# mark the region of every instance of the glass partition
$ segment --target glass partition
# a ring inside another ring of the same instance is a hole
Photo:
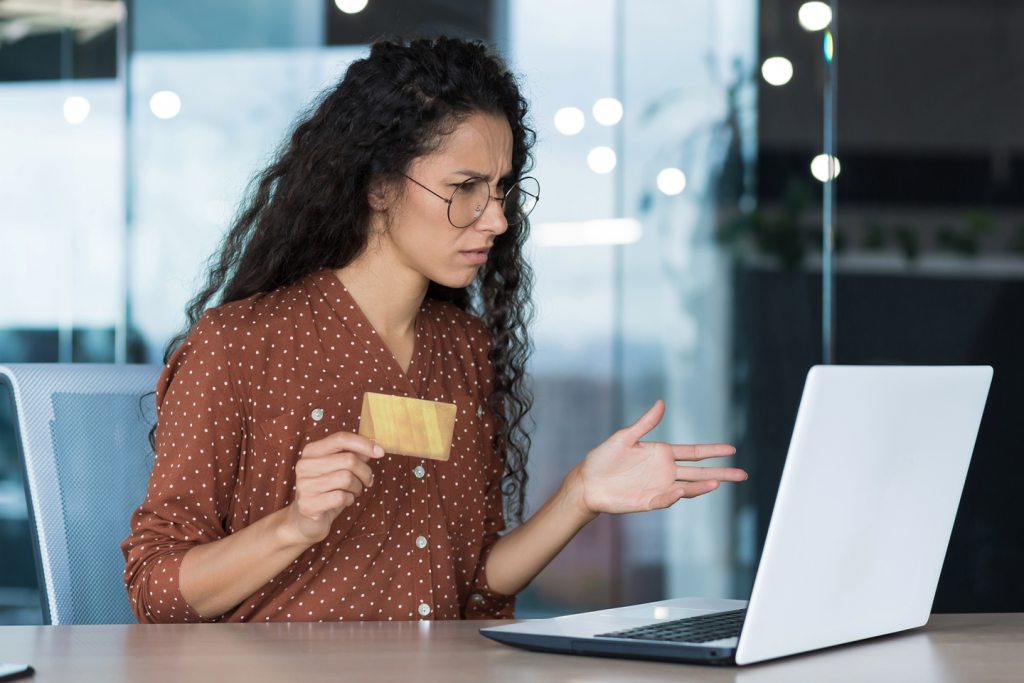
[[[538,206],[533,223],[538,312],[533,373],[537,402],[531,497],[535,507],[555,491],[565,473],[612,431],[634,421],[659,398],[666,399],[667,415],[651,437],[687,443],[731,440],[731,263],[717,236],[721,221],[753,206],[756,151],[756,4],[747,1],[717,2],[590,3],[583,14],[575,2],[511,2],[511,59],[527,83],[539,136],[536,173],[549,199]],[[668,511],[616,518],[603,516],[586,528],[529,588],[518,606],[522,614],[550,614],[687,595],[732,595],[732,490],[725,486],[711,497],[683,503]],[[572,17],[571,21],[536,21],[543,15]]]
[[[140,338],[148,362],[161,362],[166,343],[184,325],[184,308],[198,285],[203,263],[216,249],[237,210],[251,176],[271,156],[300,112],[309,107],[321,90],[340,79],[349,63],[366,52],[363,46],[283,49],[140,51],[132,56],[132,97],[130,138],[132,153],[130,283],[131,321]]]
[[[1016,611],[1024,607],[1024,592],[1015,578],[1024,566],[1022,526],[1014,488],[1024,444],[1012,419],[1024,406],[1021,374],[1019,292],[1024,274],[1024,156],[1024,110],[1015,93],[1024,79],[1024,62],[1016,31],[1024,19],[1024,8],[1014,4],[946,3],[831,3],[834,24],[807,20],[807,2],[787,0],[761,6],[760,30],[763,73],[759,110],[758,211],[741,228],[745,265],[737,271],[737,349],[747,372],[737,375],[745,416],[738,460],[752,470],[751,487],[739,487],[738,525],[750,519],[750,542],[741,545],[740,566],[753,568],[766,531],[806,368],[822,359],[813,332],[822,328],[821,207],[828,164],[822,166],[823,106],[828,72],[824,58],[825,31],[834,31],[835,108],[834,358],[836,363],[930,365],[990,364],[994,378],[933,608],[935,612]],[[781,79],[773,58],[789,62]]]

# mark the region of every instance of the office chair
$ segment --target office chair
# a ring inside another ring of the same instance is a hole
[[[0,384],[5,385],[12,396],[15,431],[25,482],[44,624],[99,624],[135,623],[123,582],[124,559],[118,545],[129,533],[129,516],[144,499],[154,457],[147,436],[157,417],[152,393],[163,366],[76,364],[0,364]]]

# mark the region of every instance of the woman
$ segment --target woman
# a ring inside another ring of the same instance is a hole
[[[733,468],[677,468],[676,462],[733,454],[728,445],[680,446],[638,441],[663,417],[662,403],[591,451],[536,514],[504,536],[503,497],[516,521],[522,522],[528,440],[522,423],[531,401],[523,382],[530,273],[521,253],[539,186],[527,177],[533,135],[526,123],[527,108],[509,71],[480,44],[444,39],[376,43],[297,128],[276,162],[262,173],[247,206],[228,235],[205,288],[189,306],[190,330],[171,355],[157,388],[156,458],[146,499],[132,517],[132,533],[124,542],[126,588],[140,622],[511,618],[515,597],[584,525],[600,514],[660,509],[746,476]],[[448,462],[387,454],[357,432],[363,394],[369,391],[456,404],[458,420]]]

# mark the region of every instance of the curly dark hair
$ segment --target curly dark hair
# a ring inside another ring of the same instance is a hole
[[[354,260],[365,248],[370,235],[370,182],[398,183],[414,159],[434,151],[460,122],[477,112],[505,116],[512,130],[512,178],[519,178],[532,167],[531,149],[536,137],[527,120],[527,105],[509,68],[481,43],[443,37],[410,41],[388,38],[373,43],[368,57],[351,63],[339,85],[324,92],[299,122],[271,165],[253,178],[239,214],[219,250],[209,261],[205,285],[187,305],[187,326],[168,344],[165,361],[184,340],[210,304],[221,305],[284,287],[323,268],[340,269]],[[524,372],[531,349],[527,327],[533,312],[531,301],[532,271],[523,254],[530,224],[517,215],[518,200],[505,202],[509,228],[495,239],[487,261],[469,288],[453,289],[431,282],[426,296],[455,305],[480,317],[492,338],[493,391],[486,399],[499,424],[494,444],[506,463],[502,484],[509,516],[521,524],[524,514],[530,436],[526,418],[534,400]]]

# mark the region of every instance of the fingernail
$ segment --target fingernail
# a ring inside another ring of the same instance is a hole
[[[379,445],[375,445],[374,448],[374,452],[378,457],[382,456],[386,453],[385,452]]]

